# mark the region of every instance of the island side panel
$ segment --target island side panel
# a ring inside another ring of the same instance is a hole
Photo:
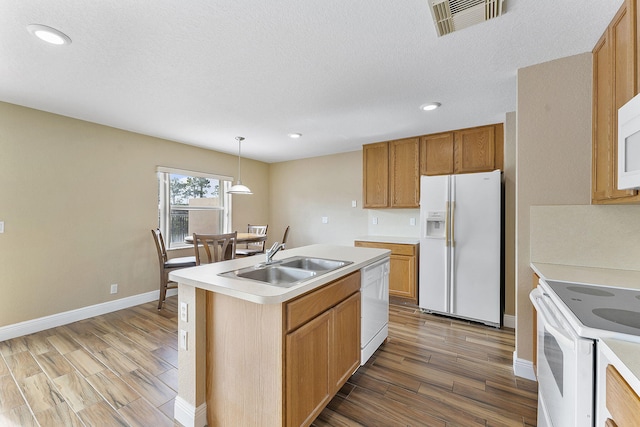
[[[206,300],[206,291],[179,283],[179,305],[187,304],[188,320],[184,321],[179,318],[178,325],[179,344],[178,361],[179,372],[178,381],[178,393],[175,403],[174,415],[176,420],[185,426],[201,427],[206,424],[205,410],[206,384],[204,378],[206,358],[205,352]],[[186,349],[182,347],[181,338],[182,331],[187,334],[187,344]]]
[[[213,292],[207,292],[207,330],[206,334],[207,350],[206,380],[207,384],[207,418],[209,427],[240,425],[268,426],[281,427],[283,423],[283,317],[282,304],[258,304]]]

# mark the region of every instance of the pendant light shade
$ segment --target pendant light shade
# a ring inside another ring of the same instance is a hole
[[[239,136],[235,138],[238,142],[238,178],[236,182],[228,191],[228,193],[235,194],[253,194],[249,188],[241,183],[241,142],[246,138]]]

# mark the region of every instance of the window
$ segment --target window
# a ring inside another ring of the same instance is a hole
[[[158,199],[159,227],[164,237],[167,248],[173,248],[186,247],[185,237],[195,233],[219,234],[231,232],[231,196],[226,192],[232,186],[232,177],[221,176],[210,174],[158,167],[159,193]]]

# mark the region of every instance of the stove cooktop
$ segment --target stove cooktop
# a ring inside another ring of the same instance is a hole
[[[551,281],[547,279],[546,283],[585,327],[631,335],[640,336],[640,290],[607,287],[566,282]]]

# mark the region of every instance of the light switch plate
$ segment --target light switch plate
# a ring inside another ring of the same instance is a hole
[[[0,233],[4,233],[4,221],[0,221]]]
[[[323,224],[327,224],[328,222],[328,217],[324,216],[322,218],[322,222]]]
[[[352,200],[352,208],[356,208],[357,206],[357,200]]]

